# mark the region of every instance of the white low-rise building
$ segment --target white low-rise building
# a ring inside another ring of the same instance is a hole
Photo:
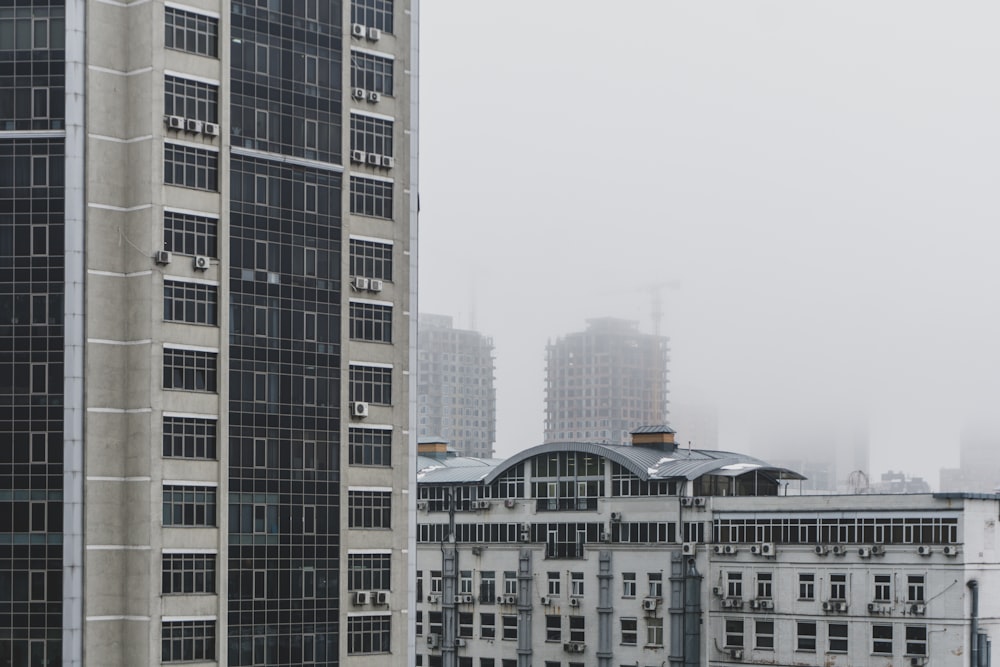
[[[961,494],[785,496],[785,484],[800,475],[739,454],[678,448],[668,427],[651,427],[637,430],[632,446],[548,442],[503,461],[449,457],[442,446],[424,448],[418,475],[417,665],[428,667],[696,667],[748,664],[842,667],[988,667],[991,637],[1000,625],[1000,581],[996,529],[1000,499],[991,495]]]

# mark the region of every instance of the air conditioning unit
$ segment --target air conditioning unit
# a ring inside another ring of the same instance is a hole
[[[367,156],[367,162],[369,165],[376,166],[380,165],[381,161],[381,155],[374,153],[369,153]]]
[[[922,603],[914,603],[916,604],[911,604],[909,610],[911,615],[924,615],[926,612],[926,605]]]
[[[870,547],[860,547],[858,550],[858,555],[863,558],[867,558],[871,557],[872,553]]]
[[[686,542],[682,544],[682,555],[688,556],[692,556],[696,554],[697,542]]]
[[[352,97],[357,100],[364,100],[366,97],[366,91],[362,88],[352,88]]]
[[[508,594],[504,596],[504,604],[517,604],[517,594]]]
[[[180,116],[173,115],[169,116],[165,116],[165,121],[167,125],[170,129],[178,130],[182,130],[184,127],[184,118]]]
[[[354,418],[367,418],[369,415],[369,403],[359,401],[353,403],[351,407],[351,413]]]
[[[370,279],[365,277],[357,276],[353,278],[352,283],[355,289],[360,290],[367,290],[370,285]]]
[[[835,610],[835,604],[829,601],[823,601],[822,604],[822,609],[826,612],[830,612]]]
[[[693,500],[694,507],[705,507],[707,503],[707,499],[703,497],[695,497]]]
[[[843,613],[848,611],[848,603],[843,601],[836,603],[836,611]]]
[[[471,553],[475,556],[481,556],[484,549],[480,546],[473,546],[471,549]]]
[[[499,604],[506,604],[506,600],[507,596],[505,595],[498,595],[496,599],[496,603]]]
[[[220,129],[219,125],[215,123],[205,122],[203,128],[204,134],[211,136],[218,136],[220,133]]]
[[[569,606],[572,607],[580,607],[581,602],[580,598],[572,597],[574,598],[570,598],[569,602]]]
[[[585,649],[585,645],[581,642],[568,642],[564,644],[564,651],[571,653],[582,653]]]
[[[835,545],[831,547],[831,551],[834,555],[841,556],[846,555],[847,551],[846,547],[839,545]]]
[[[869,613],[879,613],[879,606],[872,602],[871,602],[867,604],[867,609]]]
[[[512,498],[506,498],[504,501],[504,506],[509,509],[513,509],[516,505],[516,499]]]
[[[530,532],[526,531],[522,531],[519,536],[519,540],[522,542],[529,542],[531,541],[530,536]]]
[[[611,534],[606,531],[601,531],[599,535],[599,542],[611,542]]]
[[[531,524],[527,522],[522,522],[520,525],[520,531],[523,532],[527,532],[531,530]]]
[[[657,608],[659,602],[658,598],[651,597],[643,598],[642,605],[643,610],[648,611],[655,611]]]
[[[474,509],[487,510],[491,508],[491,502],[488,500],[480,500],[472,502]],[[382,281],[376,281],[380,283]]]
[[[618,523],[622,521],[622,513],[619,511],[612,511],[610,517],[611,522]]]
[[[694,498],[690,497],[680,497],[680,503],[681,507],[689,507],[693,506]]]
[[[440,598],[441,598],[440,594],[429,594],[427,597],[427,602],[430,604],[436,604],[440,603]]]
[[[723,591],[722,587],[716,586],[711,589],[714,596],[721,596],[723,595]]]
[[[773,557],[776,553],[775,549],[775,545],[772,543],[761,543],[761,555],[767,557]]]
[[[382,156],[381,161],[381,167],[391,169],[394,167],[394,158],[391,156]]]
[[[730,657],[735,660],[742,660],[744,655],[743,649],[737,648],[730,648],[729,651]]]
[[[870,548],[872,556],[881,556],[885,554],[885,550],[883,546],[879,545],[874,545]]]
[[[713,552],[716,554],[720,554],[724,553],[724,549],[723,545],[714,545],[713,548]]]
[[[723,599],[722,604],[723,608],[741,609],[743,603],[741,598],[737,598],[727,598]]]
[[[364,163],[366,159],[366,155],[364,151],[355,149],[351,151],[351,161],[355,163]]]
[[[474,603],[474,596],[471,594],[464,594],[459,596],[460,600],[458,601],[462,604],[470,604]]]
[[[426,511],[429,506],[428,501],[424,500],[418,500],[416,504],[417,510],[422,511]]]
[[[193,265],[196,270],[205,271],[210,267],[210,258],[206,256],[199,255],[194,257]]]
[[[466,645],[466,639],[464,638],[459,637],[454,640],[454,643],[455,647],[459,647],[459,648],[467,646]]]
[[[366,29],[364,25],[358,23],[354,23],[351,27],[352,37],[363,38],[366,33]]]
[[[356,591],[354,599],[354,603],[357,605],[365,605],[369,604],[370,600],[370,594],[365,591]]]
[[[369,41],[378,41],[381,37],[381,32],[378,28],[370,27],[367,31],[367,37]]]
[[[726,555],[735,555],[737,552],[737,548],[733,545],[725,545],[723,550]]]
[[[369,289],[374,292],[379,292],[383,290],[384,286],[384,281],[380,279],[371,279],[369,285]]]
[[[910,658],[910,663],[911,667],[922,667],[928,664],[928,657],[924,656],[915,656]]]
[[[750,553],[754,555],[761,555],[761,546],[755,544],[750,547]]]
[[[440,645],[440,636],[437,634],[428,634],[426,640],[428,648],[438,648]]]
[[[959,547],[949,545],[942,548],[942,552],[945,556],[952,557],[958,556],[959,551]]]
[[[917,548],[917,553],[922,556],[930,556],[932,553],[932,549],[930,546],[922,545]]]
[[[194,133],[198,133],[202,132],[203,126],[203,122],[199,120],[195,119],[186,119],[186,131]]]
[[[814,553],[821,556],[826,556],[829,552],[829,547],[825,545],[816,545],[814,548]]]
[[[751,609],[759,609],[760,607],[760,601],[755,599],[749,602],[749,605]]]
[[[765,610],[774,610],[774,604],[773,600],[769,600],[765,599],[766,600],[760,600],[759,605],[760,609]]]
[[[389,605],[389,591],[375,591],[373,594],[374,600],[375,605]]]
[[[552,598],[548,596],[541,596],[540,601],[541,605],[545,606],[549,606],[553,604]]]
[[[370,103],[377,103],[380,101],[381,97],[380,93],[375,91],[368,92],[367,101]]]
[[[156,264],[165,265],[170,263],[172,258],[170,251],[157,251],[154,255],[154,260]]]

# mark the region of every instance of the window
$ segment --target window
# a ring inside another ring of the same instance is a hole
[[[390,646],[391,614],[364,614],[348,616],[347,641],[349,655],[384,653],[389,653]]]
[[[502,615],[503,631],[502,640],[516,640],[518,635],[517,626],[517,615]]]
[[[171,348],[164,347],[163,382],[164,389],[210,392],[215,392],[217,385],[217,353],[213,352]]]
[[[216,622],[212,620],[193,620],[175,621],[163,620],[161,634],[162,640],[161,661],[165,663],[199,661],[211,661],[215,660],[216,628]]]
[[[632,572],[622,572],[622,581],[623,591],[622,596],[625,598],[634,598],[636,595],[636,573]]]
[[[391,281],[393,274],[393,246],[392,242],[350,238],[350,275]]]
[[[211,57],[218,57],[218,19],[211,17],[171,7],[165,7],[165,21],[166,25],[165,44],[166,48],[178,50]]]
[[[30,366],[30,389],[32,394],[43,394],[47,392],[48,384],[48,363],[32,363]]]
[[[574,597],[582,597],[584,594],[584,574],[581,572],[571,572],[571,584],[570,595]]]
[[[349,528],[391,528],[391,491],[370,491],[348,490],[349,516]]]
[[[562,627],[561,622],[562,616],[558,615],[546,615],[546,642],[562,642]]]
[[[763,650],[774,650],[774,621],[768,620],[755,620],[755,648]]]
[[[893,629],[892,625],[884,624],[874,624],[872,627],[872,653],[876,654],[891,655],[893,652]]]
[[[171,252],[187,255],[199,255],[218,258],[217,241],[217,220],[211,217],[164,210],[164,249]]]
[[[350,212],[353,214],[390,220],[393,218],[393,182],[389,180],[383,180],[352,175],[350,179]]]
[[[924,600],[925,579],[924,575],[907,575],[907,601],[912,602],[923,602]]]
[[[166,184],[216,192],[218,188],[217,178],[218,172],[218,152],[179,144],[166,143],[164,147],[164,180]]]
[[[621,632],[621,644],[633,646],[637,644],[637,619],[633,617],[633,618],[620,618]]]
[[[349,465],[378,466],[391,466],[391,452],[392,432],[391,428],[358,427],[351,426],[349,430]]]
[[[663,619],[658,617],[646,617],[646,628],[647,632],[646,643],[647,646],[663,646]]]
[[[473,574],[472,570],[460,570],[459,587],[459,593],[464,594],[472,594],[473,590]]]
[[[892,602],[892,575],[886,574],[881,575],[874,575],[874,602]]]
[[[479,603],[493,604],[496,596],[496,576],[494,571],[482,571],[480,574],[480,588]]]
[[[363,151],[364,153],[390,157],[393,156],[393,120],[379,118],[352,112],[351,117],[351,149]]]
[[[799,573],[799,600],[811,600],[815,598],[815,575],[812,573]]]
[[[495,614],[491,613],[480,613],[480,637],[484,639],[495,639],[496,634],[495,619]]]
[[[561,572],[550,572],[547,573],[547,594],[550,596],[559,596],[561,593]]]
[[[216,525],[216,490],[215,486],[171,485],[165,484],[163,488],[163,509],[162,526],[195,526],[210,527]]]
[[[517,594],[517,575],[516,571],[504,571],[504,593],[509,595],[512,594]]]
[[[218,85],[181,78],[167,74],[164,79],[165,105],[164,113],[169,116],[180,116],[187,119],[193,119],[213,123],[218,123]]]
[[[351,363],[349,368],[350,382],[350,401],[362,401],[377,405],[391,405],[392,383],[392,368],[388,366],[381,366]]]
[[[163,553],[162,558],[162,591],[163,595],[178,594],[214,594],[216,590],[216,554],[188,553]]]
[[[762,599],[770,599],[773,597],[772,574],[771,572],[757,572],[757,598]]]
[[[442,634],[442,612],[438,611],[430,611],[428,614],[428,623],[429,627],[428,632],[431,634]]]
[[[32,186],[45,187],[48,183],[48,177],[49,161],[47,156],[33,156],[31,161],[32,167]]]
[[[648,593],[649,597],[655,597],[657,598],[662,597],[662,573],[648,573]]]
[[[796,623],[797,631],[797,640],[796,649],[800,651],[805,651],[814,652],[816,649],[816,623],[800,621]]]
[[[470,612],[460,612],[459,618],[458,637],[471,638],[474,636],[474,613]]]
[[[744,644],[744,619],[725,619],[725,642],[724,646],[728,648],[743,648]]]
[[[391,555],[386,553],[348,553],[348,591],[368,591],[377,590],[388,591],[391,587]]]
[[[431,594],[440,594],[442,591],[442,572],[438,570],[432,570],[430,573]]]
[[[164,280],[164,320],[182,322],[194,324],[217,325],[217,286],[213,285],[172,280]]]
[[[351,300],[349,305],[350,313],[350,331],[351,339],[356,340],[388,343],[392,343],[392,325],[393,307],[391,303],[369,301]]]
[[[927,656],[927,627],[924,625],[907,625],[905,629],[906,646],[905,650],[905,654],[909,656]]]
[[[726,597],[733,598],[742,598],[743,594],[742,583],[742,573],[740,572],[730,571],[726,573]]]
[[[847,598],[847,578],[846,574],[830,574],[830,600],[845,601]]]
[[[210,418],[185,417],[164,415],[163,422],[163,456],[169,458],[216,459],[216,442],[217,420]]]
[[[393,34],[393,10],[394,0],[351,0],[351,22],[369,27],[373,27],[385,33]]]
[[[389,96],[393,95],[393,76],[394,62],[391,58],[351,48],[351,88],[360,88],[370,92],[376,92]]]
[[[569,616],[570,633],[569,640],[572,642],[577,642],[582,643],[586,641],[585,628],[585,616]]]
[[[842,652],[846,653],[848,650],[848,625],[844,623],[828,623],[828,639],[830,652]]]

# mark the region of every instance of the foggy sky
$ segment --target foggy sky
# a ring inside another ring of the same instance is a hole
[[[541,443],[544,412],[544,347],[547,340],[583,328],[587,317],[626,316],[651,331],[651,285],[679,279],[681,288],[664,291],[664,332],[672,338],[671,400],[710,400],[720,408],[720,446],[747,452],[750,432],[779,428],[788,417],[817,416],[817,424],[842,414],[864,414],[871,423],[873,477],[889,468],[924,475],[936,487],[938,466],[957,464],[956,440],[967,411],[996,410],[1000,389],[1000,317],[998,313],[1000,180],[1000,5],[994,2],[761,2],[639,2],[430,0],[421,4],[420,311],[455,315],[457,326],[473,326],[496,339],[499,456]]]

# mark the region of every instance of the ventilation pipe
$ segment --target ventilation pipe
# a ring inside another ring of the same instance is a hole
[[[966,583],[971,592],[970,635],[970,667],[981,667],[979,652],[979,629],[978,625],[979,609],[979,599],[978,582],[974,579]]]

